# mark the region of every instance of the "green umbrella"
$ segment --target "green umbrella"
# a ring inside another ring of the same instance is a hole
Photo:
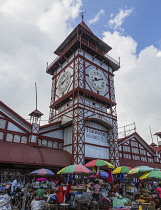
[[[141,177],[138,178],[141,180],[149,178],[157,179],[161,179],[161,171],[159,170],[154,170],[152,171],[144,173]]]

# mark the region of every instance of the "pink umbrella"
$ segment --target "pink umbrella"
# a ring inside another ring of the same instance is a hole
[[[46,181],[48,179],[44,178],[39,178],[35,181]]]

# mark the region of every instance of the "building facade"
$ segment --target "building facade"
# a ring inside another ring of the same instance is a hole
[[[5,169],[33,169],[42,167],[46,167],[57,170],[59,168],[72,164],[85,164],[90,160],[98,158],[106,160],[117,166],[122,165],[132,166],[143,165],[148,165],[159,168],[161,162],[160,147],[154,144],[148,145],[136,132],[118,140],[117,118],[114,85],[114,72],[119,69],[120,64],[108,55],[111,47],[95,36],[83,20],[69,35],[55,51],[58,56],[47,68],[46,72],[52,76],[52,84],[49,123],[40,127],[40,121],[42,113],[36,109],[30,114],[31,120],[27,121],[2,102],[0,102],[0,168],[2,175]]]

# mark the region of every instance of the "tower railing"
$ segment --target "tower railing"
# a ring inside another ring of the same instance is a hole
[[[92,44],[81,36],[82,35],[76,36],[68,45],[60,54],[51,64],[47,66],[47,71],[60,57],[61,56],[66,53],[75,42],[79,41],[93,50],[99,54],[105,57],[106,58],[107,58],[114,63],[119,66],[120,66],[120,63],[111,57],[106,53],[94,45]]]

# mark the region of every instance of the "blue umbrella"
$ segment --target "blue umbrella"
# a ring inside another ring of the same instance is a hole
[[[31,175],[42,175],[40,176],[47,175],[54,175],[54,174],[51,170],[42,168],[43,169],[38,169],[28,174]]]
[[[104,171],[100,171],[99,174],[100,177],[104,178],[108,178],[109,176],[109,174],[108,173]]]

